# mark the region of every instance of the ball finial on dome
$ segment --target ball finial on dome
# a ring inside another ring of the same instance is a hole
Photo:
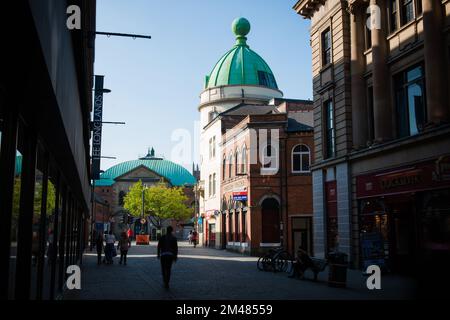
[[[241,17],[235,19],[232,24],[232,30],[234,34],[238,37],[245,37],[250,31],[251,26],[250,25],[249,21],[245,18]]]

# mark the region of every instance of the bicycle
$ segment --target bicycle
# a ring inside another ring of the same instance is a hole
[[[272,249],[259,258],[257,264],[257,268],[261,271],[286,272],[290,272],[292,268],[293,257],[283,248],[281,246],[280,248]]]

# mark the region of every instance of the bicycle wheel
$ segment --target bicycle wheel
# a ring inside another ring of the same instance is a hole
[[[262,260],[263,270],[266,271],[275,271],[273,263],[273,261],[270,257],[266,256],[264,256]]]
[[[264,256],[262,256],[258,259],[257,264],[257,266],[258,270],[263,271],[264,271],[263,264],[263,262]]]
[[[289,273],[291,271],[293,258],[292,257],[287,251],[282,251],[275,257],[275,261],[274,265],[275,265],[277,271],[282,272],[287,272]]]

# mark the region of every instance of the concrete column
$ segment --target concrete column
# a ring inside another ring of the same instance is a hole
[[[326,215],[325,204],[324,185],[325,181],[323,171],[320,169],[312,172],[313,188],[313,213],[314,211],[313,220],[313,246],[314,256],[321,258],[325,258],[326,254]]]
[[[442,6],[440,0],[422,0],[423,15],[424,43],[425,67],[426,95],[428,124],[433,125],[450,121],[449,116],[450,112],[446,97],[445,82],[446,84],[445,73],[446,68],[445,66],[442,31]]]
[[[364,38],[365,26],[364,11],[362,6],[355,4],[351,6],[350,26],[351,34],[351,65],[351,81],[352,113],[353,148],[356,149],[364,148],[367,144],[368,136],[368,119],[366,99],[366,89],[365,80],[363,76],[365,69],[365,58],[364,54],[365,44]]]
[[[351,223],[351,213],[352,209],[351,200],[351,190],[349,166],[347,162],[336,165],[337,194],[337,212],[338,234],[338,245],[339,251],[347,254],[349,259],[351,258],[351,244],[352,236],[351,232],[352,228]]]
[[[379,143],[390,139],[393,133],[392,122],[392,112],[390,104],[389,85],[389,76],[387,64],[387,54],[386,31],[387,26],[385,1],[379,0],[370,0],[371,10],[371,19],[378,19],[380,28],[377,28],[372,25],[371,33],[372,47],[372,60],[373,96],[374,130],[374,140]]]

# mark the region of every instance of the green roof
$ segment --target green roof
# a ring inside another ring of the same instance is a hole
[[[164,159],[156,158],[148,159],[150,158],[142,158],[142,159],[123,162],[110,168],[101,174],[100,179],[95,181],[95,186],[110,186],[115,183],[115,179],[141,166],[145,167],[168,180],[172,186],[192,185],[196,184],[196,179],[189,171],[180,165]]]
[[[247,38],[245,36],[250,32],[250,24],[246,18],[238,18],[233,21],[232,29],[236,36],[236,43],[234,47],[223,55],[221,59],[217,62],[209,76],[206,77],[205,88],[209,88],[227,85],[258,85],[268,87],[274,89],[278,89],[275,78],[269,66],[257,53],[250,49],[246,42]]]

